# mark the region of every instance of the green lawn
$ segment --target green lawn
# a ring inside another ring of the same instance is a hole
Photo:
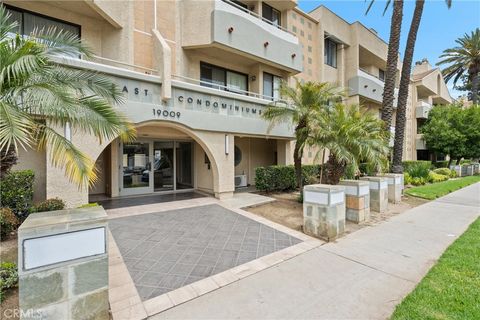
[[[413,196],[430,200],[432,200],[445,195],[462,188],[477,182],[480,182],[480,175],[475,176],[469,176],[461,178],[449,180],[432,184],[428,184],[423,186],[413,187],[405,190],[406,194]]]
[[[391,320],[417,320],[436,319],[440,320],[449,319],[467,320],[469,319],[476,320],[480,319],[480,219],[477,219],[462,236],[458,239],[446,250],[437,263],[411,293],[397,306]]]

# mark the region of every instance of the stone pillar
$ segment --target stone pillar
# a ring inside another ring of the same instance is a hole
[[[462,167],[459,165],[451,165],[450,168],[450,170],[455,171],[458,177],[461,177],[462,175]]]
[[[474,175],[474,166],[472,165],[466,165],[466,174],[467,176],[471,176]]]
[[[333,240],[340,236],[345,231],[345,186],[317,184],[315,185],[308,185],[304,187],[303,195],[303,208],[304,224],[303,228],[305,233],[328,241]]]
[[[480,172],[480,165],[479,163],[475,163],[474,165],[473,163],[473,172],[474,176],[475,174],[479,174]]]
[[[351,221],[356,223],[360,223],[369,220],[370,216],[370,194],[369,183],[368,181],[354,180],[342,180],[339,184],[345,186],[346,204],[346,220]]]
[[[387,179],[388,187],[388,198],[389,202],[396,204],[401,202],[402,192],[404,186],[403,185],[403,174],[386,173],[378,177],[383,177]]]
[[[362,177],[359,179],[369,181],[370,193],[370,206],[371,210],[382,213],[388,210],[388,183],[386,178],[380,177],[372,177],[366,176],[368,177]]]
[[[18,233],[19,306],[21,310],[21,319],[109,319],[108,306],[108,256],[106,239],[107,223],[107,215],[101,206],[86,208],[37,213],[30,215],[20,227]]]

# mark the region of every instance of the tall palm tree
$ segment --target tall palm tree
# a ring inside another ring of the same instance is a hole
[[[436,64],[439,65],[450,64],[442,72],[446,81],[448,81],[453,78],[453,84],[456,85],[457,81],[465,75],[472,88],[472,99],[474,104],[479,104],[479,97],[478,93],[480,89],[480,28],[476,28],[469,36],[466,32],[464,36],[455,41],[458,45],[457,47],[446,49],[440,57],[442,59]]]
[[[35,31],[32,35],[24,36],[15,33],[17,22],[10,22],[10,16],[4,6],[0,6],[0,149],[2,157],[17,154],[19,148],[36,148],[41,151],[46,150],[53,165],[64,168],[67,177],[81,187],[96,181],[96,175],[93,161],[58,130],[69,125],[73,130],[96,137],[99,142],[119,136],[127,140],[134,137],[133,125],[123,116],[117,113],[111,106],[123,100],[120,89],[106,76],[94,71],[67,68],[55,63],[54,58],[59,56],[76,58],[81,55],[87,58],[92,57],[92,52],[75,35],[53,28]],[[10,168],[2,166],[2,174]]]
[[[405,50],[401,76],[398,97],[396,117],[395,136],[394,141],[392,165],[391,169],[393,173],[403,173],[403,167],[402,163],[403,153],[404,136],[406,120],[406,108],[409,90],[411,69],[416,40],[424,8],[425,0],[416,0],[415,7],[409,31]],[[451,8],[451,0],[446,0],[447,7]]]
[[[390,33],[387,57],[382,106],[381,118],[384,122],[385,128],[389,132],[393,116],[395,87],[396,78],[397,72],[398,56],[400,41],[401,30],[403,15],[403,0],[396,0],[393,5],[393,11],[390,24]],[[385,5],[384,15],[387,10],[392,0],[388,0]],[[367,9],[366,14],[367,14],[376,0],[372,0]]]
[[[282,83],[280,87],[280,95],[289,103],[273,103],[267,106],[266,110],[262,113],[262,117],[270,122],[269,130],[279,123],[290,123],[294,128],[295,139],[296,138],[293,157],[295,169],[297,185],[301,190],[302,186],[302,158],[305,141],[311,129],[310,119],[317,114],[321,113],[328,104],[339,99],[343,96],[343,92],[337,87],[327,82],[322,83],[312,82],[307,82],[303,84],[297,80],[295,87],[289,87],[286,83]]]
[[[311,146],[316,146],[319,148],[327,148],[330,152],[328,160],[326,164],[326,175],[324,181],[329,184],[338,184],[345,171],[348,163],[357,169],[361,161],[369,163],[378,169],[386,162],[389,151],[388,144],[388,134],[383,128],[383,121],[379,120],[374,114],[368,111],[362,111],[358,105],[349,106],[339,103],[312,117],[312,128],[305,143]]]

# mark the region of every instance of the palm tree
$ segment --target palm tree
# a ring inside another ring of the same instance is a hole
[[[403,173],[403,167],[402,163],[403,153],[404,135],[406,120],[406,108],[409,90],[411,68],[417,35],[422,17],[425,0],[416,0],[414,12],[411,23],[406,45],[402,69],[398,98],[396,118],[395,135],[393,151],[393,156],[391,169],[393,173]],[[445,0],[448,8],[451,8],[452,1],[450,0]]]
[[[393,106],[394,102],[395,86],[397,71],[398,55],[400,42],[401,28],[403,16],[403,0],[394,1],[392,17],[391,18],[390,33],[387,57],[382,106],[381,118],[384,122],[384,126],[389,133],[393,115]],[[387,0],[383,14],[388,10],[391,0]],[[367,9],[366,14],[367,14],[376,0],[372,0]]]
[[[39,30],[28,36],[23,36],[14,33],[17,23],[10,21],[10,15],[2,5],[0,11],[0,150],[3,158],[15,158],[19,148],[36,148],[41,151],[46,150],[53,165],[64,168],[66,176],[81,187],[96,182],[96,175],[93,161],[58,130],[68,125],[74,130],[97,138],[99,142],[120,136],[124,139],[130,139],[134,137],[133,125],[113,109],[112,105],[121,102],[123,98],[120,89],[106,76],[93,71],[68,68],[55,63],[54,58],[59,56],[76,58],[81,55],[88,58],[93,54],[75,35],[53,28]],[[2,174],[10,168],[2,166]]]
[[[367,111],[362,111],[358,105],[349,106],[339,103],[310,119],[313,125],[305,144],[312,146],[329,149],[329,158],[326,164],[326,171],[325,182],[329,184],[337,184],[345,173],[347,165],[352,165],[357,171],[360,162],[367,162],[379,170],[387,160],[389,151],[388,144],[388,134],[383,128],[383,121],[378,119],[375,115]]]
[[[470,35],[466,33],[464,36],[456,40],[457,47],[446,49],[440,57],[440,58],[444,58],[438,62],[437,65],[450,64],[442,72],[447,82],[453,78],[454,87],[458,80],[467,75],[468,83],[471,83],[472,100],[475,105],[479,103],[480,78],[480,28],[476,28]]]
[[[296,140],[293,155],[297,185],[301,190],[302,186],[302,158],[305,141],[311,129],[310,119],[321,112],[330,103],[341,98],[344,94],[339,88],[329,83],[307,82],[303,84],[296,79],[296,87],[290,87],[283,82],[280,87],[280,94],[282,98],[288,101],[288,104],[282,103],[273,103],[268,106],[262,114],[262,117],[270,122],[269,131],[276,125],[283,122],[292,124]]]

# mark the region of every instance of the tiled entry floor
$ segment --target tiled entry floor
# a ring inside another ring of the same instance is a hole
[[[219,205],[213,204],[169,211],[139,215],[109,220],[109,227],[139,294],[144,301],[199,280],[301,242],[302,241],[284,233],[227,209]]]

